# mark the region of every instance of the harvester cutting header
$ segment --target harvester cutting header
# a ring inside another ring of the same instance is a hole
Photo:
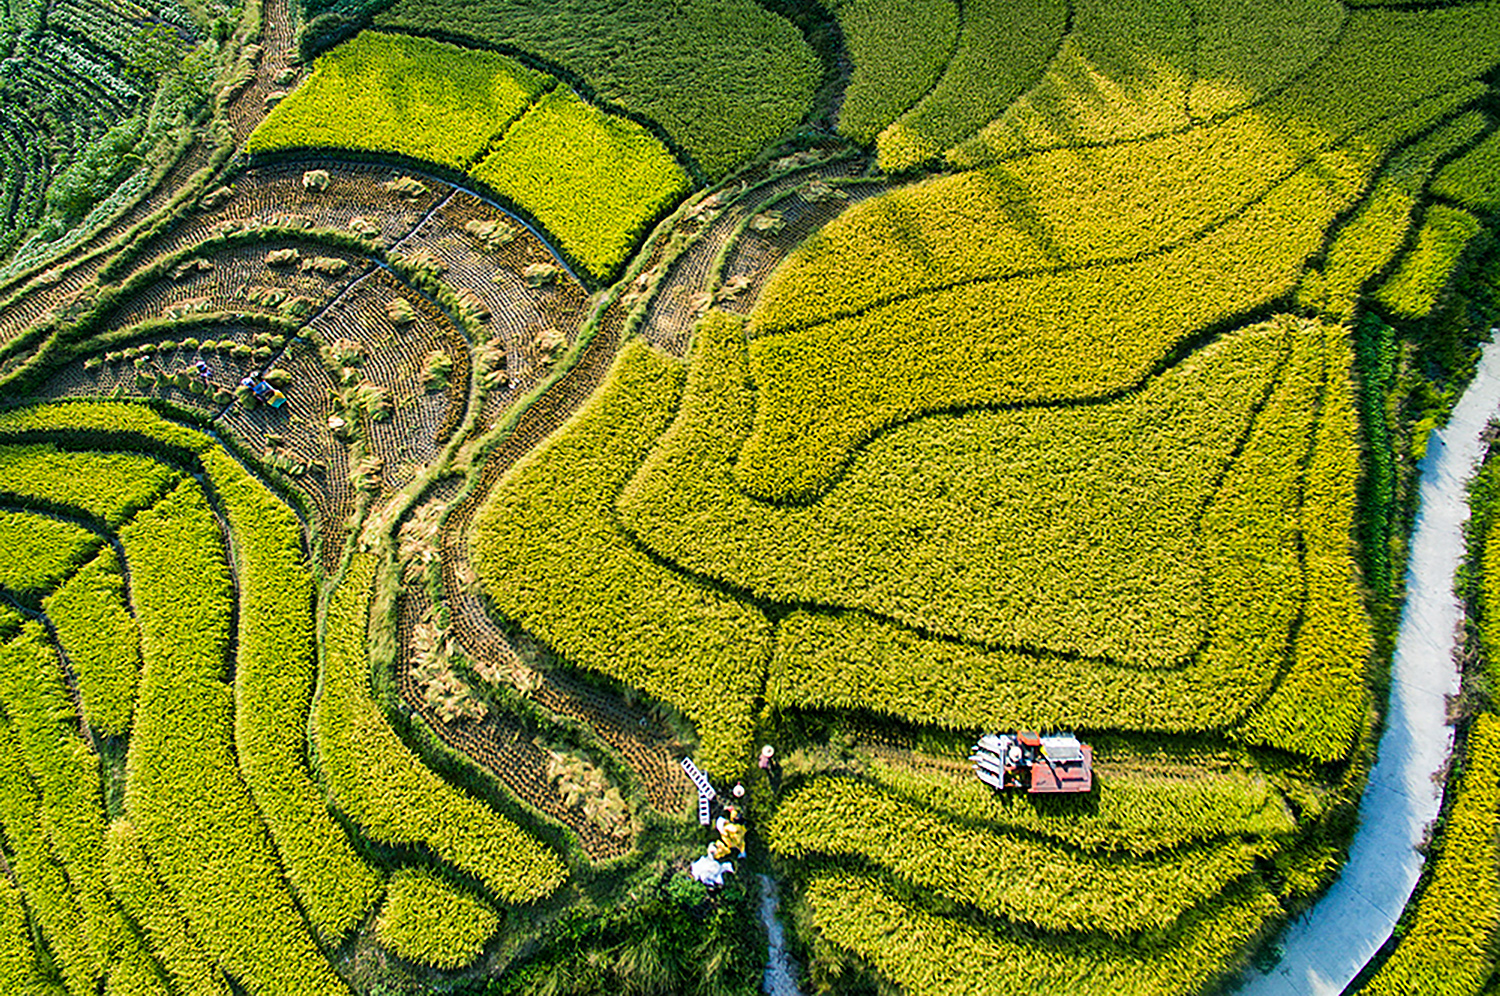
[[[1033,732],[988,734],[980,738],[970,759],[980,780],[998,790],[1024,789],[1030,794],[1085,793],[1092,789],[1092,746],[1082,743],[1072,734],[1039,735]]]

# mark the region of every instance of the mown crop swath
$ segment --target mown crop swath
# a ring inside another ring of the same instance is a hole
[[[378,27],[419,32],[439,31],[526,54],[560,70],[605,104],[661,127],[672,143],[711,180],[719,179],[796,125],[808,110],[819,75],[816,57],[793,25],[750,0],[690,0],[666,6],[647,0],[563,0],[543,5],[507,0],[478,5],[441,0],[401,0],[375,18]]]

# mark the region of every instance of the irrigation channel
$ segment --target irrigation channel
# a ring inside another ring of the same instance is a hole
[[[1235,996],[1338,996],[1387,942],[1423,871],[1423,856],[1417,849],[1440,809],[1444,773],[1453,747],[1453,730],[1447,720],[1447,697],[1459,693],[1459,674],[1455,655],[1464,613],[1454,590],[1456,570],[1465,553],[1463,528],[1469,514],[1465,490],[1484,453],[1483,430],[1500,408],[1500,341],[1485,345],[1477,371],[1443,429],[1434,430],[1420,466],[1419,494],[1406,581],[1407,599],[1402,611],[1391,668],[1390,694],[1385,727],[1359,813],[1360,820],[1346,865],[1326,894],[1283,932],[1279,962],[1265,974],[1251,968]]]

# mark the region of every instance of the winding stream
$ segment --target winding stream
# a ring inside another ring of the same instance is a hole
[[[1326,894],[1285,930],[1280,961],[1266,974],[1251,969],[1235,996],[1338,996],[1387,941],[1418,881],[1424,861],[1417,848],[1439,811],[1445,770],[1453,745],[1453,729],[1447,722],[1445,697],[1459,693],[1459,675],[1454,655],[1462,624],[1462,607],[1453,590],[1456,570],[1464,555],[1463,527],[1469,516],[1465,488],[1483,456],[1482,431],[1500,407],[1500,342],[1486,344],[1476,373],[1444,428],[1434,431],[1420,466],[1419,500],[1411,539],[1404,605],[1391,666],[1390,698],[1375,765],[1360,804],[1360,820],[1346,865]]]

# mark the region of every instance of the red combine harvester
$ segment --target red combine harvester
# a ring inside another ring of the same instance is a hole
[[[970,759],[980,780],[1000,791],[1023,789],[1032,794],[1085,793],[1092,790],[1092,765],[1093,749],[1070,734],[1039,735],[1031,732],[1017,732],[1012,734],[989,734],[980,738]]]

